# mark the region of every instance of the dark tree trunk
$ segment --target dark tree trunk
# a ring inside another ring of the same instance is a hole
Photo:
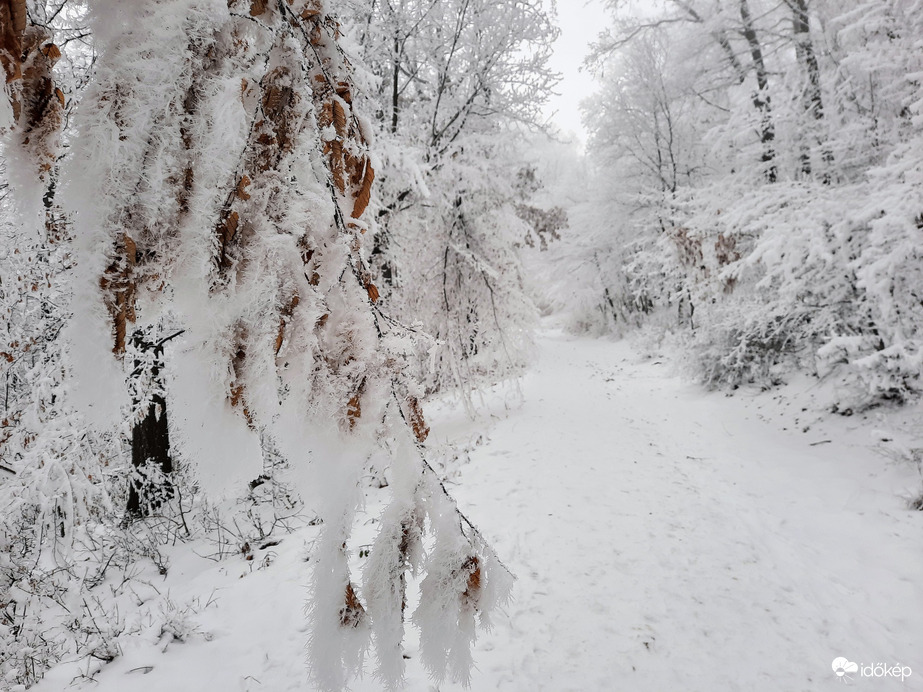
[[[400,62],[401,46],[397,36],[395,36],[393,49],[394,53],[392,64],[392,72],[391,115],[391,119],[390,130],[392,134],[397,132],[398,127],[399,107],[399,76]]]
[[[390,232],[388,226],[391,214],[400,211],[400,206],[410,195],[413,190],[405,189],[392,202],[378,210],[377,215],[379,230],[374,236],[372,249],[369,257],[377,263],[380,277],[384,285],[391,287],[394,283],[395,276],[393,267],[387,256],[387,252],[390,240]]]
[[[806,82],[803,94],[804,109],[818,125],[824,120],[824,113],[820,80],[820,71],[810,34],[807,0],[788,0],[793,14],[793,30],[797,59],[803,70]],[[830,184],[830,172],[833,162],[833,155],[829,148],[824,146],[823,151],[824,170],[823,179],[824,184]],[[802,147],[801,160],[801,172],[806,175],[811,175],[811,163],[808,149],[806,145]],[[820,130],[816,133],[819,143],[824,144],[825,138]]]
[[[162,395],[155,393],[151,398],[143,418],[134,424],[132,432],[132,472],[126,511],[132,517],[148,516],[173,496],[173,485],[171,479],[173,468],[170,447],[166,401]],[[150,371],[152,383],[160,389],[160,373],[163,366],[163,346],[173,336],[156,343],[146,342],[138,331],[133,337],[134,345],[142,352],[153,351],[154,361]],[[135,360],[135,368],[142,368],[142,362]],[[155,477],[150,477],[152,471]]]
[[[768,75],[758,37],[752,21],[748,0],[740,0],[740,12],[742,23],[742,33],[748,44],[757,82],[757,90],[752,97],[752,101],[761,118],[760,133],[760,140],[763,146],[762,160],[765,165],[765,174],[768,181],[774,183],[777,179],[774,145],[775,135],[774,124],[772,120],[770,98],[768,88]]]
[[[732,68],[739,83],[742,85],[746,78],[746,72],[729,41],[724,30],[711,31],[711,35],[716,41],[722,49]],[[691,21],[700,24],[705,24],[703,18],[693,7],[683,0],[673,0],[675,4],[687,14]]]

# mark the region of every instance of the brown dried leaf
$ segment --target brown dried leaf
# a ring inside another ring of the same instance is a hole
[[[331,102],[326,102],[322,105],[320,113],[318,116],[318,124],[320,128],[325,128],[333,123],[333,106]],[[321,82],[325,81],[323,75],[319,75]]]
[[[25,30],[27,18],[26,0],[6,0],[5,3],[9,10],[10,23],[14,32],[21,35]]]
[[[134,301],[137,286],[132,278],[132,268],[136,265],[137,247],[133,239],[125,232],[116,250],[116,257],[104,273],[100,280],[100,286],[103,291],[110,294],[107,301],[113,322],[114,336],[113,352],[117,354],[124,353],[126,345],[127,324],[136,320]]]
[[[218,251],[217,261],[220,267],[227,268],[230,263],[228,252],[229,247],[238,230],[239,222],[239,215],[237,211],[231,211],[219,222],[215,232],[217,237]]]
[[[29,152],[38,169],[40,180],[47,181],[47,173],[52,170],[57,154],[57,133],[63,120],[63,93],[58,93],[53,80],[53,64],[60,55],[59,47],[48,41],[49,35],[48,29],[35,25],[28,25],[23,32],[14,36],[10,34],[11,27],[4,22],[8,19],[10,5],[0,0],[0,60],[7,74],[7,80],[21,79],[21,86],[10,93],[10,101],[15,119],[25,135],[22,144],[29,148]],[[19,51],[14,55],[7,52],[7,44],[19,44]]]
[[[267,0],[251,0],[250,15],[254,17],[262,15],[266,11],[267,7]]]
[[[137,245],[133,239],[127,234],[123,234],[124,251],[126,260],[129,267],[135,266],[137,255]]]
[[[283,106],[284,90],[274,85],[270,85],[264,93],[262,103],[264,112],[270,120],[276,121],[281,113]]]
[[[228,216],[224,223],[225,237],[225,243],[230,242],[235,237],[239,223],[239,215],[237,211],[232,211]]]
[[[378,289],[373,283],[369,282],[366,285],[368,296],[371,302],[374,303],[379,299],[380,295]]]
[[[49,43],[41,48],[41,53],[53,63],[57,61],[61,56],[61,52],[57,45],[53,43]]]
[[[349,400],[347,406],[347,415],[349,423],[349,428],[353,429],[357,421],[361,415],[361,391],[357,391]]]
[[[407,398],[407,417],[413,431],[417,439],[421,443],[425,441],[430,431],[429,425],[427,427],[419,400],[413,396]]]
[[[316,0],[309,0],[300,14],[301,18],[306,20],[311,19],[318,18],[321,13],[321,4]]]
[[[127,321],[127,312],[125,307],[126,299],[124,292],[119,292],[116,296],[116,303],[114,315],[114,341],[113,352],[116,354],[124,353],[126,345]]]
[[[347,404],[347,414],[348,426],[351,431],[354,428],[357,420],[361,417],[361,399],[366,382],[364,377],[359,384],[355,392],[349,400]]]
[[[461,570],[463,572],[467,571],[468,575],[466,583],[466,588],[462,595],[462,601],[464,605],[476,608],[480,597],[481,587],[481,572],[479,560],[476,556],[470,556],[463,564]]]
[[[22,75],[21,57],[23,52],[22,39],[26,24],[26,0],[0,0],[0,61],[6,74],[6,83],[20,79]]]
[[[362,183],[366,162],[365,157],[355,157],[347,153],[344,159],[346,169],[348,173],[349,180],[349,184],[354,187],[359,187]]]
[[[237,407],[243,400],[244,389],[243,385],[235,385],[230,388],[230,395],[229,399],[232,407]]]
[[[370,163],[366,160],[365,172],[361,187],[357,194],[354,203],[354,207],[351,216],[357,219],[364,213],[370,201],[371,193],[371,188],[374,181],[375,175],[374,171]]]
[[[252,197],[246,192],[246,188],[251,184],[251,180],[247,175],[243,175],[238,184],[236,190],[236,195],[239,199],[244,200],[248,200]]]
[[[251,414],[246,404],[245,389],[243,384],[237,381],[243,369],[247,354],[243,344],[246,342],[248,333],[245,326],[238,324],[236,328],[235,339],[237,345],[237,349],[231,360],[231,364],[232,370],[235,376],[235,381],[231,384],[229,392],[229,401],[232,407],[239,407],[241,410],[248,424],[251,428],[255,425]]]
[[[344,162],[342,154],[342,142],[335,140],[330,142],[330,152],[329,156],[332,178],[336,187],[339,192],[344,193],[345,189]]]
[[[337,135],[341,137],[345,137],[347,132],[347,118],[345,110],[338,100],[334,100],[332,103],[333,122]]]
[[[335,90],[338,96],[343,99],[346,103],[352,105],[352,102],[350,86],[348,82],[338,81]]]
[[[284,318],[280,318],[275,344],[274,353],[276,355],[278,355],[281,349],[281,347],[284,341],[284,333],[286,325],[286,321]]]
[[[365,611],[357,595],[353,585],[350,581],[346,586],[344,598],[344,604],[340,609],[339,613],[341,626],[356,628],[364,621]]]
[[[295,309],[300,301],[299,295],[295,294],[287,306],[283,307],[280,313],[280,321],[277,334],[274,352],[277,356],[284,341],[284,334],[288,319],[293,315]]]

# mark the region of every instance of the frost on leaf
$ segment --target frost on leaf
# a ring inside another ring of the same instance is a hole
[[[55,163],[58,149],[65,102],[63,93],[55,84],[53,68],[62,55],[59,47],[51,40],[52,36],[48,28],[29,23],[25,0],[1,0],[0,5],[0,65],[3,69],[7,86],[0,98],[8,98],[13,118],[14,144],[22,148],[30,165],[34,165],[40,181],[47,184],[49,180],[48,175]]]
[[[421,443],[425,441],[428,436],[430,429],[425,420],[421,405],[417,397],[409,396],[406,401],[406,416],[416,438]]]
[[[366,381],[364,378],[348,401],[346,411],[349,429],[353,429],[362,414],[361,400]]]
[[[344,627],[356,628],[362,623],[365,615],[365,611],[357,595],[353,585],[351,582],[347,584],[345,591],[344,602],[339,612],[340,620],[340,624]]]
[[[126,232],[115,246],[115,256],[100,280],[100,286],[112,320],[114,345],[112,351],[117,354],[125,353],[128,325],[135,322],[135,299],[137,286],[134,275],[137,253],[137,247],[133,239]]]
[[[461,598],[464,605],[471,608],[477,608],[480,595],[481,583],[481,579],[480,560],[475,556],[471,556],[465,560],[460,569],[461,574],[467,574],[465,589],[462,594]]]

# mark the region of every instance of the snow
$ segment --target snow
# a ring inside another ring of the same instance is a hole
[[[820,413],[823,390],[807,377],[775,392],[709,393],[673,375],[667,361],[641,357],[631,343],[570,337],[548,331],[539,338],[540,359],[522,382],[523,405],[507,409],[499,393],[480,422],[466,422],[461,411],[444,402],[434,408],[430,446],[451,442],[467,450],[468,460],[449,478],[450,490],[516,576],[513,601],[475,645],[472,690],[584,691],[593,690],[838,690],[831,662],[840,655],[860,664],[908,665],[914,672],[906,680],[853,678],[864,689],[923,690],[923,559],[919,550],[923,513],[908,510],[907,500],[920,492],[919,470],[905,460],[916,438],[908,422],[919,418],[919,407],[849,418]],[[253,561],[234,556],[217,563],[195,555],[203,546],[180,544],[169,550],[169,574],[150,578],[151,590],[118,641],[122,653],[87,680],[87,662],[61,663],[33,690],[91,689],[101,692],[305,690],[306,601],[316,527],[304,527],[266,548],[254,546]],[[371,489],[350,565],[354,574],[364,565],[358,547],[372,542],[385,494]],[[435,689],[423,671],[413,627],[408,625],[406,690],[425,692]],[[384,684],[369,675],[351,687],[358,692],[384,689]],[[440,691],[462,689],[446,683]]]

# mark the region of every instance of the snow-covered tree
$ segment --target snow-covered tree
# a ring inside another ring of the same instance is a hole
[[[67,275],[73,264],[70,224],[58,201],[59,182],[58,163],[62,150],[62,131],[82,72],[62,56],[58,41],[67,42],[80,15],[75,11],[67,17],[38,2],[10,2],[0,6],[0,59],[6,78],[0,104],[4,186],[0,209],[0,375],[3,387],[0,402],[0,619],[0,673],[8,684],[36,682],[51,663],[69,651],[59,634],[62,630],[81,631],[84,616],[64,605],[76,590],[79,545],[111,512],[108,462],[114,455],[115,437],[93,432],[69,399],[66,379],[68,360],[60,335],[71,303]]]
[[[4,679],[29,683],[66,652],[112,658],[111,639],[86,636],[85,617],[67,607],[100,583],[133,528],[180,508],[174,490],[203,491],[213,497],[241,492],[264,471],[263,457],[269,450],[287,459],[292,479],[317,510],[323,529],[312,556],[311,670],[320,688],[341,689],[373,643],[380,673],[390,686],[401,681],[407,572],[421,578],[422,599],[411,619],[421,631],[424,662],[436,678],[468,679],[474,630],[508,594],[510,576],[469,520],[460,513],[425,456],[428,430],[419,400],[424,390],[414,379],[416,348],[399,322],[382,311],[368,253],[375,228],[369,217],[376,168],[372,126],[355,107],[354,73],[333,3],[314,0],[285,2],[190,0],[27,3],[15,1],[0,4],[0,57],[7,79],[0,116],[9,193],[3,196],[0,259],[4,391],[0,470],[0,576],[4,604],[0,632]],[[355,512],[363,502],[363,476],[371,465],[386,470],[391,499],[361,581],[349,575],[349,547]],[[99,569],[78,575],[73,554]],[[194,485],[183,479],[170,477],[177,467],[192,470]],[[17,660],[15,647],[25,644],[31,659]],[[74,49],[64,57],[54,36]],[[459,214],[453,196],[443,211]],[[82,79],[92,61],[92,80]]]
[[[839,395],[842,409],[911,396],[920,389],[919,303],[911,286],[919,238],[917,165],[920,148],[918,87],[920,67],[917,14],[905,3],[880,0],[844,4],[790,0],[782,5],[751,0],[725,4],[669,1],[660,6],[661,14],[637,18],[628,17],[623,3],[611,3],[620,20],[599,42],[596,56],[605,79],[601,95],[588,105],[600,173],[608,204],[620,199],[619,223],[587,246],[602,257],[614,241],[616,262],[596,269],[600,278],[599,304],[644,306],[640,313],[676,314],[690,335],[689,350],[703,378],[718,385],[778,381],[793,364],[852,384]],[[646,57],[646,70],[637,69],[639,57]]]
[[[456,389],[468,405],[472,388],[508,377],[519,371],[526,360],[535,308],[525,294],[515,246],[529,233],[529,225],[516,214],[517,174],[524,164],[518,149],[524,129],[540,123],[540,108],[555,81],[546,64],[556,32],[542,2],[492,2],[464,0],[445,2],[403,0],[362,6],[353,18],[354,34],[377,81],[373,98],[381,159],[381,191],[375,211],[379,226],[372,253],[373,265],[382,276],[382,300],[395,317],[409,326],[416,324],[436,342],[421,344],[420,372],[429,390]]]
[[[171,454],[195,462],[203,486],[215,489],[254,478],[260,471],[260,437],[267,437],[292,464],[317,503],[325,526],[314,561],[311,662],[319,686],[340,689],[373,636],[382,674],[395,683],[402,672],[403,591],[406,571],[423,571],[423,601],[414,618],[422,631],[426,662],[435,675],[467,676],[474,614],[485,616],[507,591],[507,573],[473,527],[461,516],[422,454],[426,429],[413,382],[405,376],[407,349],[376,306],[378,295],[362,244],[371,229],[366,217],[374,177],[370,126],[354,109],[350,62],[340,47],[341,28],[329,4],[313,0],[274,4],[255,1],[167,0],[160,2],[95,2],[90,23],[98,56],[94,80],[86,90],[74,123],[81,133],[66,171],[68,209],[74,214],[78,266],[71,339],[82,401],[98,420],[115,424],[127,409],[157,418],[170,408]],[[392,508],[384,516],[362,589],[355,585],[348,572],[347,547],[355,510],[362,500],[361,474],[381,449],[391,461]],[[159,344],[176,335],[164,357],[163,392],[152,386],[130,397],[122,384],[154,350],[131,344]],[[424,557],[419,547],[426,526],[436,547]]]

